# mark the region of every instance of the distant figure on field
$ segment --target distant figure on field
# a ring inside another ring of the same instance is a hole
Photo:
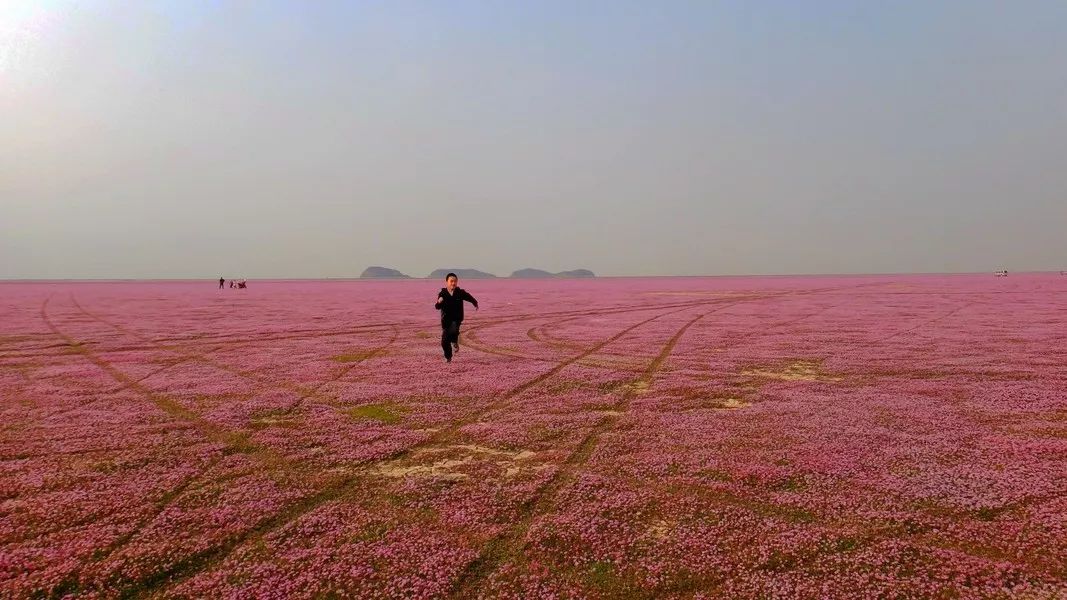
[[[457,287],[459,277],[454,273],[447,273],[446,278],[446,286],[441,288],[434,307],[441,311],[441,317],[442,335],[441,342],[446,362],[451,362],[454,353],[459,351],[459,329],[464,317],[464,301],[470,302],[478,310],[478,302],[474,297],[461,288]]]
[[[219,289],[223,289],[224,288],[225,280],[224,278],[220,277],[218,281],[219,283]]]
[[[234,280],[230,280],[229,283],[229,288],[233,289],[234,287],[235,289],[235,282]]]
[[[238,289],[246,289],[247,285],[246,280],[242,279],[237,282],[237,285]]]

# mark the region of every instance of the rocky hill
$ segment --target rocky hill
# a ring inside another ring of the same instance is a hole
[[[525,268],[513,272],[509,277],[516,278],[547,278],[556,277],[553,273],[539,269],[529,268]]]
[[[544,270],[531,268],[525,268],[513,272],[510,277],[515,278],[592,278],[596,275],[591,271],[585,269],[581,269],[552,273]]]
[[[364,270],[360,277],[361,278],[374,279],[407,279],[411,277],[397,270],[389,268],[376,266],[371,266]]]
[[[585,269],[576,269],[574,270],[564,271],[556,274],[557,277],[568,278],[595,278],[596,276],[592,271]]]
[[[496,275],[474,269],[464,269],[455,268],[451,269],[437,269],[430,273],[428,278],[433,279],[444,279],[448,273],[455,273],[461,279],[483,279],[496,278]]]

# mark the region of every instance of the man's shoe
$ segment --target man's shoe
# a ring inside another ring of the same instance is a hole
[[[452,342],[453,351],[454,353],[458,353],[459,349],[459,346],[458,342],[454,342],[453,344]]]

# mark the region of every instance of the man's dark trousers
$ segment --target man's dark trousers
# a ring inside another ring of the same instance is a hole
[[[454,343],[458,344],[459,335],[460,321],[442,320],[442,335],[441,342],[445,358],[451,360],[453,355],[452,344]]]

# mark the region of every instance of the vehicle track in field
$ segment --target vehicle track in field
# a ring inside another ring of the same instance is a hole
[[[251,442],[247,433],[238,433],[211,423],[168,397],[152,391],[133,379],[59,328],[49,316],[47,308],[52,297],[48,297],[41,305],[40,316],[50,331],[65,342],[69,347],[117,381],[143,396],[165,414],[179,421],[193,425],[207,440],[221,443],[227,448],[250,456],[265,464],[282,463],[285,458],[271,449]],[[186,488],[225,456],[224,451],[206,467],[192,474],[172,490],[168,490],[153,509],[151,515],[157,516],[179,497]],[[61,598],[70,586],[76,584],[78,576],[86,569],[82,566],[58,584],[48,595]],[[132,539],[132,534],[119,544],[109,547],[105,552],[108,557]],[[138,523],[135,533],[151,522]]]
[[[963,303],[939,315],[922,319],[917,323],[858,344],[857,348],[867,348],[874,347],[898,337],[944,321],[979,302],[973,301]],[[917,537],[929,533],[923,529],[913,532],[906,531],[902,532],[888,527],[868,526],[856,540],[852,550],[858,550],[888,539],[901,539]],[[950,515],[956,518],[974,517],[972,511],[941,507],[926,507],[912,506],[913,510],[933,516],[941,516]],[[755,503],[761,503],[773,510],[789,510],[769,501],[746,498],[734,498],[729,504],[740,506]],[[1000,509],[1007,511],[1027,506],[1032,499],[1024,499]],[[862,486],[869,493],[885,496],[887,491],[877,488]],[[953,548],[954,551],[981,558],[981,554],[973,554],[962,548]],[[831,551],[825,549],[806,558],[813,560]],[[840,356],[845,350],[829,354],[830,358]],[[911,499],[900,497],[901,502],[911,503]],[[1044,495],[1033,500],[1039,503],[1045,499]],[[925,546],[937,546],[932,543],[926,543]],[[1046,568],[1043,576],[1050,575]],[[1016,567],[1021,563],[1013,562]]]
[[[316,392],[309,387],[282,380],[282,381],[269,378],[256,371],[240,369],[207,357],[207,352],[201,353],[189,351],[181,347],[154,343],[150,338],[130,329],[99,316],[85,309],[72,296],[71,300],[80,313],[91,319],[114,329],[119,332],[149,344],[154,348],[166,351],[212,367],[254,382],[267,385],[271,389],[280,389],[293,392],[298,394],[316,396]],[[256,344],[243,340],[242,345],[252,346]]]
[[[612,431],[629,411],[631,401],[638,393],[637,389],[648,389],[677,344],[690,328],[706,316],[746,301],[742,300],[720,308],[704,312],[689,320],[676,331],[644,369],[640,375],[622,387],[624,391],[616,402],[582,439],[557,472],[529,499],[519,508],[519,518],[487,542],[478,556],[458,576],[449,596],[461,599],[474,598],[484,581],[510,558],[521,555],[525,543],[524,538],[537,515],[547,513],[559,492],[575,480],[577,471],[582,468],[594,452],[601,436]],[[750,333],[734,342],[763,334],[770,330],[790,325],[821,314],[833,307],[829,306],[813,312],[775,324]]]
[[[508,357],[541,362],[552,362],[556,359],[549,357],[533,356],[516,350],[488,345],[481,340],[476,333],[502,323],[496,322],[476,325],[464,334],[466,341],[465,346],[480,352]],[[742,297],[724,298],[716,298],[682,303],[683,308],[697,307],[732,302],[754,301],[777,296],[773,295],[754,295]],[[584,366],[588,366],[616,371],[640,372],[641,368],[626,364],[617,365],[604,362],[599,360],[588,359],[578,363]],[[606,313],[594,312],[567,316],[535,327],[533,329],[557,326],[564,323],[590,316],[600,316]],[[656,310],[660,307],[627,308],[627,312],[634,312]],[[613,359],[626,358],[620,355],[609,355]],[[679,307],[678,303],[670,307]],[[579,349],[585,345],[578,345]]]
[[[715,296],[703,299],[662,305],[661,307],[695,307],[731,301],[744,302],[793,296],[800,296],[886,285],[887,282],[876,281],[850,286],[842,286],[760,293],[749,293],[727,296]],[[508,319],[494,322],[480,323],[465,333],[468,346],[475,350],[500,356],[545,362],[550,362],[554,359],[548,357],[532,356],[511,348],[494,347],[483,342],[477,332],[500,324],[529,319]],[[660,307],[654,306],[627,307],[611,311],[580,311],[576,314],[566,311],[557,314],[566,317],[533,327],[526,332],[530,339],[553,345],[557,343],[561,346],[573,343],[545,338],[544,333],[548,328],[555,327],[565,322],[588,316],[600,316],[617,312],[626,312],[650,310]],[[587,360],[586,366],[622,371],[640,372],[642,367],[622,364],[617,365]],[[626,358],[624,355],[609,355],[614,359]],[[539,316],[548,316],[547,312]]]
[[[180,348],[158,345],[161,349],[180,355],[180,360],[137,380],[133,380],[111,363],[93,353],[84,342],[75,340],[59,329],[47,314],[48,298],[42,306],[41,314],[51,331],[65,341],[67,347],[75,348],[78,353],[103,370],[121,385],[119,389],[131,389],[150,399],[169,414],[192,424],[211,440],[222,441],[230,448],[238,441],[246,452],[260,458],[267,448],[260,446],[248,446],[247,438],[250,432],[229,432],[196,416],[194,412],[179,406],[172,401],[143,386],[140,382],[153,374],[189,360],[198,360],[217,367],[217,361],[206,359],[203,353],[189,353]],[[398,338],[398,331],[393,327],[393,336],[386,345],[375,348],[362,359],[340,370],[334,377],[310,388],[297,387],[298,391],[302,392],[298,401],[286,409],[285,413],[291,413],[305,400],[316,395],[317,390],[331,382],[337,381],[361,363],[381,353]],[[108,326],[126,335],[145,341],[150,341],[145,336],[102,318],[86,310],[71,296],[70,300],[83,315]],[[172,502],[180,496],[185,487],[210,469],[210,465],[194,475],[176,493],[168,492],[153,513],[156,517]],[[291,466],[281,455],[271,452],[266,461],[280,465]],[[236,374],[271,385],[276,383],[235,368]],[[105,551],[105,558],[121,548],[132,536]],[[134,533],[149,524],[151,520],[141,524]]]
[[[365,464],[360,472],[342,479],[337,483],[279,513],[259,526],[214,549],[210,549],[187,558],[170,569],[154,574],[129,588],[138,592],[165,595],[167,591],[202,572],[208,571],[223,563],[227,557],[240,548],[257,542],[273,532],[280,530],[329,501],[341,498],[360,488],[366,474],[372,473],[371,467],[401,459],[421,449],[440,445],[456,434],[463,426],[475,422],[492,413],[508,407],[512,400],[527,390],[547,380],[566,367],[600,350],[641,326],[662,317],[693,308],[687,303],[685,307],[659,313],[628,327],[578,354],[563,360],[550,370],[511,389],[496,402],[462,419],[453,422],[426,440],[378,460]],[[696,303],[697,305],[724,304],[695,318],[683,328],[686,329],[706,314],[719,311],[749,301],[765,299],[761,297],[754,299],[718,299]],[[668,344],[667,354],[652,360],[656,371],[684,332],[683,329]]]
[[[70,300],[83,315],[149,345],[146,349],[159,349],[173,353],[255,382],[271,385],[275,389],[282,389],[327,402],[331,399],[318,396],[316,390],[299,384],[267,378],[258,372],[241,369],[207,357],[211,352],[194,352],[182,347],[158,343],[151,338],[90,312],[80,305],[72,295]],[[300,335],[256,338],[253,343],[244,338],[238,342],[230,342],[251,346],[257,345],[264,341],[287,339],[309,340],[324,337],[334,337],[364,333],[373,333],[390,329],[396,334],[400,331],[399,324],[389,323],[362,326],[344,331],[331,331],[315,335]],[[532,314],[504,317],[475,325],[471,330],[502,323],[540,318],[550,313]],[[655,310],[665,307],[636,307],[608,308],[605,314],[611,314]],[[601,314],[597,311],[565,311],[561,313],[570,316],[581,316]],[[707,300],[694,302],[679,303],[665,306],[666,308],[707,304]],[[420,322],[413,324],[409,323],[411,331],[423,331],[426,325]],[[371,350],[375,355],[379,354],[378,349]],[[216,341],[216,345],[222,345],[222,341]],[[198,343],[205,340],[196,339]],[[552,362],[553,358],[545,361]]]
[[[505,347],[491,345],[484,342],[478,334],[480,329],[485,329],[489,327],[475,328],[462,334],[462,347],[486,354],[544,363],[554,363],[557,359],[546,356],[538,356]],[[578,364],[585,366],[604,369],[612,371],[639,371],[640,369],[627,364],[614,364],[599,357],[595,359],[591,358],[581,360]],[[584,317],[571,317],[557,322],[560,323],[573,319],[578,319]],[[579,346],[568,350],[572,351],[585,346]]]
[[[910,327],[894,332],[870,342],[863,344],[863,346],[871,346],[883,343],[898,336],[913,332],[919,329],[927,326],[947,319],[955,315],[965,309],[977,303],[978,302],[967,302],[945,313],[933,318],[929,319]]]
[[[565,359],[550,370],[510,390],[501,401],[506,402],[526,390],[548,379],[564,367],[590,355],[639,326],[667,314],[684,310],[694,305],[721,303],[721,298],[713,302],[687,303],[677,311],[663,312],[626,329],[576,356]],[[266,535],[269,531],[283,527],[291,521],[308,512],[329,499],[343,494],[351,483],[342,481],[340,485],[332,485],[280,514],[268,521],[265,529],[262,525],[254,529],[261,532],[258,536]],[[127,384],[135,390],[154,398],[153,393],[135,382],[131,382],[112,365],[82,348],[78,351],[117,380]],[[422,443],[402,450],[389,457],[374,462],[383,462],[396,459],[420,447],[437,443],[443,436],[438,435]],[[72,348],[82,345],[63,333],[48,319],[46,310],[47,300],[42,307],[42,314],[52,331],[67,341]],[[177,568],[169,570],[153,580],[159,583],[182,573],[183,569]],[[450,433],[462,426],[465,422],[455,422],[446,431]],[[497,407],[493,404],[478,413],[483,415]],[[96,319],[120,330],[124,328],[100,319]],[[630,308],[618,312],[629,312],[635,310],[651,310],[643,307],[638,309]],[[228,552],[224,548],[218,554],[222,560]],[[225,545],[232,550],[238,544],[234,543]],[[178,412],[189,419],[194,415]],[[591,314],[601,314],[600,311],[585,311]],[[196,564],[186,560],[183,565]],[[509,318],[508,321],[520,320],[516,318]],[[468,422],[477,416],[466,418]],[[138,336],[138,334],[127,331],[131,335]],[[79,306],[83,312],[89,313]],[[165,348],[172,351],[172,348]]]
[[[309,389],[309,393],[301,395],[294,403],[282,410],[280,414],[285,415],[290,414],[304,403],[308,398],[315,397],[320,389],[327,385],[341,380],[350,372],[357,367],[387,351],[397,340],[399,336],[397,328],[393,327],[390,339],[383,345],[377,347],[372,350],[338,371],[335,376],[316,385]]]
[[[158,343],[151,338],[86,310],[71,294],[70,300],[82,314],[115,330],[148,344],[153,348],[170,352],[191,361],[196,361],[252,381],[299,394],[302,398],[298,404],[310,397],[328,403],[332,400],[321,396],[317,392],[325,384],[311,387],[286,381],[267,378],[260,373],[234,367],[207,356],[223,346],[217,341],[216,348],[203,352],[190,351],[182,347]],[[648,311],[666,308],[701,306],[709,304],[742,299],[734,297],[709,299],[668,304],[663,306],[649,306],[609,308],[598,310],[561,311],[557,313],[532,313],[490,320],[474,326],[465,335],[469,336],[480,329],[499,324],[532,319],[554,314],[568,316],[558,322],[588,316]],[[397,324],[384,323],[364,326],[341,332],[329,332],[319,335],[301,335],[266,338],[257,338],[254,343],[242,338],[240,344],[251,346],[275,339],[311,339],[361,333],[371,333],[391,328],[394,336],[391,344],[399,333]],[[497,355],[543,362],[556,362],[551,358],[533,357],[480,345],[475,337],[475,344],[465,344],[471,349]],[[618,366],[587,361],[586,366],[618,370],[636,370],[625,365]],[[751,296],[743,299],[758,299],[780,295],[787,295],[792,292],[782,292],[772,296]],[[412,328],[418,332],[426,328],[420,322]],[[370,354],[375,356],[380,354],[384,348],[374,348]]]
[[[378,460],[365,463],[360,471],[340,478],[333,484],[279,512],[256,527],[214,548],[192,555],[170,568],[153,574],[127,588],[127,594],[150,593],[162,593],[196,575],[223,563],[227,557],[239,548],[255,542],[275,531],[280,530],[329,501],[340,498],[360,489],[368,476],[374,477],[371,467],[401,459],[420,449],[440,445],[456,434],[462,427],[506,406],[516,397],[554,376],[568,366],[610,344],[636,329],[663,316],[689,309],[685,307],[674,311],[663,312],[634,324],[599,342],[578,354],[559,361],[553,368],[511,388],[496,401],[461,419],[454,421],[424,441],[400,450]]]
[[[532,499],[523,504],[519,520],[486,543],[479,555],[459,576],[451,593],[452,598],[474,598],[482,584],[508,560],[522,555],[525,545],[524,539],[535,518],[549,511],[557,494],[575,478],[575,473],[590,459],[601,436],[610,432],[628,410],[630,400],[634,397],[634,385],[629,385],[619,403],[587,435],[564,463],[564,467],[545,484]],[[884,540],[925,535],[925,531],[905,533],[886,527],[870,527],[858,536],[854,536],[852,549],[868,546]],[[762,506],[766,512],[790,516],[795,510],[764,499],[730,496],[716,499],[721,503],[749,509],[754,505]],[[945,320],[965,309],[973,303],[966,303],[940,315],[869,341],[861,346],[874,346],[893,338]],[[658,368],[657,362],[663,362],[686,329],[705,315],[700,315],[681,328],[637,381],[650,382]],[[833,308],[829,306],[818,311],[779,323],[757,332],[750,332],[732,341],[731,346],[769,330],[789,325],[815,316]],[[985,549],[987,556],[980,552],[968,552],[963,549],[951,549],[980,558],[996,557],[1002,559],[995,549]],[[1047,579],[1055,574],[1045,565],[1038,574]],[[814,561],[817,556],[805,556],[805,563]],[[1053,494],[1047,494],[1033,502],[1053,497]],[[870,490],[883,495],[883,490]],[[951,512],[939,508],[938,513]],[[1019,505],[1030,504],[1029,499]],[[828,551],[815,553],[821,556]]]
[[[83,357],[123,385],[123,389],[130,389],[142,395],[169,416],[192,425],[209,440],[223,443],[227,449],[248,455],[269,468],[281,468],[285,470],[299,470],[300,466],[294,464],[284,456],[267,447],[249,441],[250,432],[231,430],[214,424],[163,395],[144,387],[139,380],[134,380],[108,361],[101,358],[83,344],[63,332],[48,315],[47,306],[52,297],[48,297],[41,306],[41,317],[50,330]],[[99,564],[124,547],[140,532],[181,496],[188,486],[197,481],[225,456],[224,452],[203,468],[192,474],[176,487],[167,491],[151,510],[147,519],[139,522],[134,529],[102,550],[102,555],[94,559],[91,564]],[[53,597],[61,597],[77,584],[78,579],[89,565],[85,565],[62,581],[49,593]],[[315,389],[339,379],[362,361],[358,361],[341,370],[332,378],[321,383]],[[93,316],[78,305],[78,309],[92,317]],[[397,338],[394,334],[390,344]],[[387,344],[376,351],[384,350]],[[121,331],[121,327],[113,326]]]
[[[100,392],[101,396],[76,406],[49,414],[49,418],[61,417],[73,412],[75,412],[112,399],[110,396],[129,389],[132,389],[134,385],[139,384],[152,377],[173,368],[189,362],[193,360],[193,356],[184,356],[142,376],[125,383],[120,382],[118,387]],[[216,347],[207,351],[203,354],[211,354],[222,347]]]
[[[246,437],[219,426],[204,419],[197,414],[164,395],[155,392],[132,379],[108,361],[101,358],[94,352],[86,347],[82,343],[63,332],[48,315],[47,308],[50,298],[44,301],[41,308],[41,317],[49,329],[57,336],[66,341],[69,347],[117,381],[145,397],[164,413],[178,420],[193,424],[210,440],[223,443],[229,447],[242,448],[252,451],[267,453],[271,460],[278,460],[278,456],[265,447],[259,447],[247,441]]]
[[[479,326],[491,325],[550,317],[586,316],[605,315],[702,305],[710,301],[706,299],[693,301],[635,306],[608,306],[592,309],[579,309],[533,313],[524,313],[479,319]],[[332,329],[308,329],[276,334],[265,334],[256,337],[257,342],[293,339],[312,339],[343,336],[396,327],[405,332],[424,331],[431,319],[411,321],[391,321],[362,325],[340,330]],[[211,343],[238,344],[247,342],[247,337],[232,340],[233,336],[198,336],[178,338],[160,338],[148,340],[157,345],[166,341],[182,341],[196,343]],[[722,301],[732,298],[715,298]]]
[[[676,331],[640,376],[633,380],[609,414],[601,418],[582,439],[554,475],[520,506],[518,519],[487,542],[477,557],[459,574],[449,596],[463,599],[474,598],[483,581],[499,568],[507,559],[518,554],[523,544],[522,540],[529,529],[534,517],[545,510],[562,488],[573,479],[573,474],[591,455],[601,435],[612,428],[621,416],[615,412],[624,413],[639,383],[650,383],[679,340],[689,328],[709,313],[702,313],[688,321]]]
[[[532,327],[526,332],[527,337],[536,342],[552,347],[564,349],[568,349],[574,346],[578,342],[573,342],[552,337],[548,335],[547,330],[552,325],[548,324]]]

